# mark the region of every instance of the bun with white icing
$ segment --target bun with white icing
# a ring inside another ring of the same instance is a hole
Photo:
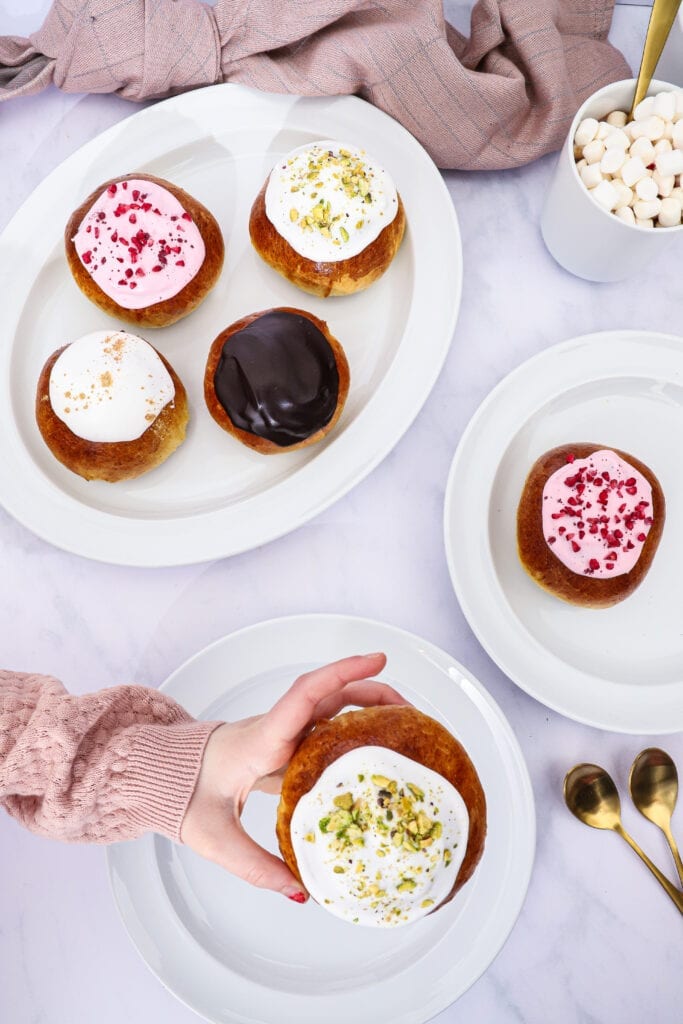
[[[482,855],[486,832],[486,801],[476,770],[461,744],[434,719],[409,706],[362,708],[319,722],[299,746],[285,772],[278,811],[277,836],[284,861],[316,901],[332,913],[354,924],[382,927],[400,926],[421,918],[449,902],[471,876]]]
[[[147,174],[137,173],[111,179],[95,189],[70,217],[65,230],[65,246],[68,265],[79,288],[97,306],[112,316],[141,327],[163,327],[171,324],[188,314],[200,304],[218,280],[224,260],[224,242],[217,221],[205,207],[185,191],[167,181]]]
[[[249,227],[252,244],[264,261],[303,290],[323,297],[349,294],[366,288],[384,273],[398,251],[405,229],[405,214],[402,202],[389,175],[369,154],[355,146],[331,140],[323,140],[294,150],[276,164],[252,206]]]
[[[186,393],[180,380],[167,360],[142,338],[120,331],[99,331],[85,336],[53,353],[44,366],[38,382],[36,400],[36,421],[43,439],[54,456],[69,469],[87,480],[117,481],[137,477],[163,462],[184,440],[188,416]]]
[[[637,458],[621,451],[596,444],[579,443],[559,446],[543,454],[530,469],[519,504],[517,518],[518,554],[523,567],[539,586],[567,602],[593,608],[609,607],[628,597],[641,582],[649,569],[660,541],[665,519],[665,499],[655,473]]]

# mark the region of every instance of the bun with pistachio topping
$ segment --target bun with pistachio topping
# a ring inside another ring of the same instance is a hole
[[[475,767],[461,744],[439,723],[410,705],[358,709],[318,723],[297,749],[285,773],[278,812],[277,834],[282,856],[292,872],[325,909],[351,923],[380,927],[408,924],[447,904],[471,877],[483,853],[486,831],[486,800]]]
[[[402,201],[390,177],[381,165],[361,148],[333,140],[323,140],[297,148],[277,162],[253,204],[249,226],[252,244],[264,261],[302,290],[322,297],[347,295],[366,288],[385,272],[399,249],[404,234],[406,219]]]

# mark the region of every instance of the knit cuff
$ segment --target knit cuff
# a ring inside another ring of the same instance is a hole
[[[121,796],[131,820],[141,831],[155,831],[179,843],[181,827],[187,807],[194,792],[208,738],[221,722],[190,722],[171,725],[156,724],[141,726],[136,729],[121,782]]]

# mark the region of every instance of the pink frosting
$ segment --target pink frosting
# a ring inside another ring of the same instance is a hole
[[[600,450],[583,459],[575,459],[570,454],[567,464],[553,473],[546,482],[543,492],[542,521],[544,538],[557,558],[574,573],[599,578],[609,578],[630,572],[637,562],[653,521],[652,489],[645,477],[611,450]]]
[[[80,261],[102,291],[122,307],[128,309],[145,308],[173,297],[195,277],[205,259],[205,246],[201,235],[191,216],[168,190],[150,181],[130,179],[109,186],[98,198],[83,219],[73,240]]]

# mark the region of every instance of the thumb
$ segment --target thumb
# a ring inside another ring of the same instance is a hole
[[[236,823],[225,843],[212,850],[211,859],[230,872],[251,885],[277,892],[298,903],[305,903],[309,896],[303,887],[282,860],[258,845],[244,830],[240,824]]]

